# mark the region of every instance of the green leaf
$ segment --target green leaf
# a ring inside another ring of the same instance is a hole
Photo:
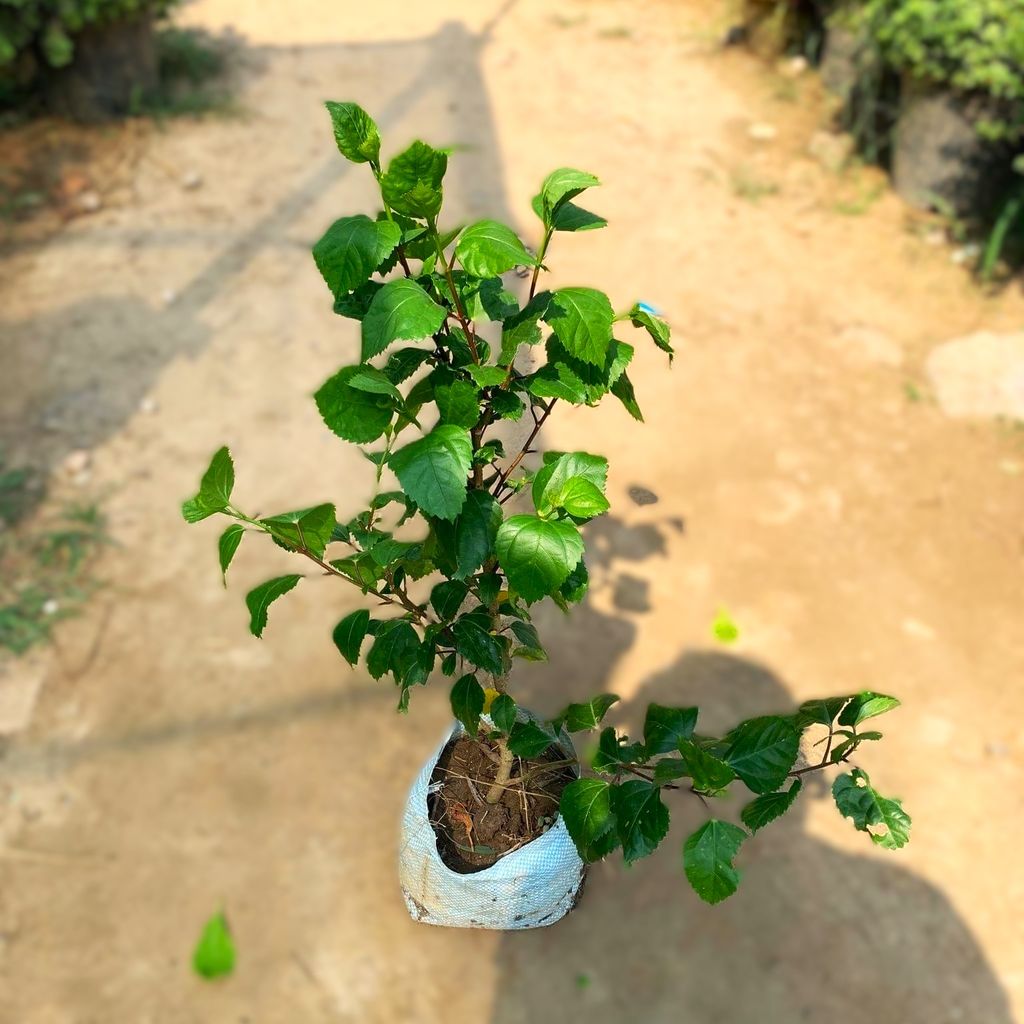
[[[403,382],[413,375],[423,363],[431,358],[431,352],[427,350],[413,347],[408,347],[397,350],[390,354],[383,371],[386,377],[395,385]]]
[[[556,731],[563,727],[570,732],[575,732],[589,730],[597,727],[603,719],[609,709],[621,699],[616,694],[601,694],[584,703],[572,703],[555,718],[552,723]]]
[[[447,520],[455,519],[465,504],[467,487],[467,477],[472,463],[472,447],[468,431],[453,425],[441,424],[430,433],[393,453],[388,464],[398,478],[405,493],[426,513]]]
[[[388,282],[376,293],[362,322],[362,359],[366,361],[382,352],[392,343],[399,340],[408,341],[429,338],[440,329],[446,315],[444,308],[433,300],[419,283],[409,278],[398,278]]]
[[[643,744],[638,743],[628,744],[626,738],[618,735],[613,727],[609,726],[602,730],[599,739],[598,748],[592,759],[593,770],[608,774],[615,774],[621,765],[641,763],[647,759],[647,753]]]
[[[709,904],[716,904],[736,892],[740,879],[740,873],[733,867],[733,860],[747,836],[743,829],[730,823],[711,819],[689,837],[684,846],[684,869],[688,880],[699,897]]]
[[[502,339],[499,363],[506,367],[512,364],[520,346],[524,344],[532,346],[539,343],[542,338],[542,332],[538,322],[546,310],[551,297],[549,292],[544,291],[538,294],[518,312],[505,319],[502,328]]]
[[[240,544],[244,531],[241,524],[230,524],[221,535],[218,542],[219,558],[223,581],[226,588],[226,572]]]
[[[549,496],[552,507],[564,509],[568,514],[578,519],[591,519],[605,513],[611,505],[594,483],[583,477],[569,478],[554,497]]]
[[[558,289],[553,293],[543,318],[551,326],[562,345],[570,355],[597,366],[604,366],[612,339],[612,324],[615,316],[607,296],[603,293],[594,289],[581,287]]]
[[[611,393],[617,397],[632,417],[639,422],[644,422],[644,417],[636,399],[632,383],[627,374],[623,372],[619,378],[613,383],[610,389]]]
[[[581,778],[570,783],[562,793],[559,809],[568,831],[582,859],[588,863],[599,860],[615,849],[619,842],[615,815],[612,809],[610,784],[603,780],[591,778]]]
[[[354,667],[358,661],[362,644],[370,628],[370,615],[366,609],[359,609],[342,618],[333,630],[332,638],[334,643],[347,662]]]
[[[511,626],[512,632],[522,646],[513,650],[513,655],[525,658],[531,661],[547,661],[547,654],[542,645],[535,627],[530,623],[514,620]]]
[[[420,646],[419,636],[409,622],[401,619],[387,620],[380,625],[373,644],[368,653],[366,663],[369,674],[378,681],[384,674],[391,672],[400,680],[415,662]]]
[[[328,428],[339,437],[355,443],[369,443],[380,438],[390,424],[394,414],[394,402],[389,396],[368,392],[352,386],[351,382],[364,368],[360,366],[349,366],[343,368],[323,384],[314,396],[320,414]]]
[[[413,217],[432,220],[438,216],[443,200],[442,182],[447,166],[447,155],[420,141],[416,141],[390,162],[388,169],[381,179],[382,197],[395,211]]]
[[[318,557],[322,556],[327,545],[331,539],[336,524],[336,512],[333,504],[323,504],[307,509],[289,512],[261,519],[261,523],[269,528],[273,538],[293,550],[308,550]]]
[[[526,249],[519,237],[508,227],[494,220],[482,220],[471,225],[462,232],[456,244],[455,255],[462,267],[473,276],[485,278],[502,274],[517,266],[535,266],[536,260]]]
[[[235,479],[233,463],[227,447],[222,447],[214,455],[201,480],[200,488],[197,494],[182,504],[182,514],[187,522],[194,523],[225,510],[229,503]]]
[[[652,703],[647,708],[644,725],[644,741],[646,749],[652,755],[676,751],[680,740],[688,739],[692,736],[698,716],[698,709],[694,707],[678,708]]]
[[[554,230],[572,232],[597,229],[607,226],[607,219],[584,209],[571,202],[565,201],[560,207],[554,217],[549,219]],[[531,202],[532,209],[541,220],[545,220],[542,198],[539,194],[534,196]]]
[[[354,103],[327,101],[326,106],[331,118],[335,138],[339,151],[353,163],[378,162],[380,147],[380,138],[377,126],[373,120],[361,107]]]
[[[530,394],[538,398],[548,398],[559,399],[575,405],[580,405],[586,403],[587,395],[585,385],[578,375],[566,364],[556,363],[547,363],[525,380]]]
[[[728,744],[723,757],[749,789],[758,794],[766,794],[777,790],[785,780],[796,759],[799,746],[799,732],[790,719],[777,716],[765,716],[743,722],[726,737]]]
[[[466,367],[466,371],[471,375],[478,386],[482,388],[499,386],[505,381],[507,374],[503,368],[494,366],[485,366],[477,364],[471,364]]]
[[[584,452],[563,453],[555,452],[546,452],[544,458],[544,463],[535,475],[532,487],[532,496],[535,507],[540,509],[553,507],[552,497],[557,495],[569,480],[578,477],[588,480],[602,493],[605,489],[608,469],[608,463],[605,458]]]
[[[533,602],[557,590],[580,560],[584,550],[583,542],[577,529],[571,523],[546,521],[532,515],[519,515],[508,518],[498,529],[495,545],[498,560],[511,586],[528,602]]]
[[[456,650],[464,659],[484,671],[494,675],[501,675],[504,668],[504,643],[489,631],[487,616],[476,613],[467,613],[460,617],[452,628]]]
[[[469,492],[462,510],[454,524],[454,544],[457,567],[454,574],[456,578],[466,578],[482,565],[491,554],[503,515],[501,505],[486,491],[475,489]]]
[[[506,734],[510,733],[516,721],[517,706],[513,698],[506,694],[499,694],[492,702],[489,713],[495,728]]]
[[[712,635],[720,642],[724,644],[731,644],[739,638],[740,633],[737,625],[726,609],[719,609],[712,624]]]
[[[383,283],[373,280],[369,280],[349,293],[336,297],[332,310],[335,314],[360,321],[364,318],[376,294],[384,287]]]
[[[574,568],[559,589],[558,597],[568,603],[573,604],[580,602],[587,593],[589,586],[589,574],[585,562],[581,559]]]
[[[250,613],[250,630],[254,636],[261,637],[267,622],[269,605],[274,601],[294,588],[302,577],[297,574],[291,574],[269,580],[261,584],[249,592],[246,597],[246,603]]]
[[[885,713],[899,706],[901,702],[897,698],[869,691],[863,691],[853,697],[840,714],[838,720],[841,725],[855,726],[868,719]]]
[[[404,401],[402,394],[387,376],[381,371],[369,364],[362,364],[357,367],[357,372],[352,375],[348,382],[350,387],[366,393],[389,396],[395,400],[396,404],[401,405]]]
[[[540,192],[540,216],[545,225],[552,226],[559,211],[565,204],[588,188],[598,186],[601,182],[593,175],[576,169],[564,167],[557,169],[549,174],[542,184]]]
[[[484,707],[485,697],[483,690],[473,674],[466,674],[454,683],[450,693],[450,704],[455,718],[462,723],[470,737],[475,736],[479,729],[480,717]]]
[[[794,779],[788,791],[784,791],[766,794],[758,797],[744,807],[741,813],[741,819],[751,833],[755,833],[768,824],[785,814],[793,804],[802,787],[801,779]]]
[[[633,326],[646,330],[658,348],[667,353],[671,364],[674,354],[674,350],[670,342],[671,331],[667,322],[663,319],[654,315],[637,303],[629,311],[628,315]]]
[[[844,696],[809,700],[800,705],[796,717],[797,728],[802,729],[813,724],[817,724],[827,726],[831,724],[850,698]]]
[[[515,394],[509,391],[497,390],[492,395],[490,401],[491,407],[495,415],[499,418],[516,421],[522,417],[525,407],[521,399]]]
[[[688,776],[693,780],[693,788],[701,793],[715,794],[727,787],[736,777],[736,773],[731,766],[695,744],[691,739],[681,739],[677,745]]]
[[[192,960],[193,968],[198,975],[205,979],[210,980],[230,975],[234,969],[236,958],[236,952],[227,919],[223,912],[217,912],[206,922],[194,951]]]
[[[375,221],[362,214],[336,220],[313,247],[312,252],[316,265],[335,298],[342,297],[367,281],[381,263],[394,251],[401,237],[401,229],[392,221]]]
[[[624,782],[612,790],[612,804],[617,821],[618,832],[625,862],[629,864],[652,853],[667,834],[669,826],[669,811],[661,801],[659,788],[638,778]]]
[[[537,757],[556,741],[556,737],[549,727],[530,720],[515,722],[510,731],[508,744],[511,751],[517,756],[527,759]]]
[[[857,829],[868,833],[875,844],[887,849],[900,849],[909,842],[911,819],[898,799],[884,798],[871,787],[869,777],[861,769],[854,769],[851,773],[839,775],[833,784],[833,794],[837,807],[842,815],[851,819]],[[871,832],[870,826],[885,826],[885,832]]]
[[[453,618],[458,612],[469,592],[469,588],[465,583],[454,580],[440,582],[431,590],[430,603],[442,621],[447,621]]]
[[[476,387],[466,380],[456,380],[448,385],[441,385],[435,388],[435,398],[442,422],[469,429],[475,426],[480,418],[480,396]]]

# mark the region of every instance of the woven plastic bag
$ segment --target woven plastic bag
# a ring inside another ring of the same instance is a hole
[[[399,862],[400,882],[406,904],[414,920],[439,926],[515,930],[553,925],[574,907],[586,870],[560,815],[543,835],[480,871],[465,875],[451,870],[442,862],[437,849],[436,835],[429,819],[427,799],[431,778],[440,755],[449,741],[465,733],[460,723],[455,723],[426,764],[412,786],[402,820]],[[574,752],[570,738],[564,732],[558,742],[568,753]]]

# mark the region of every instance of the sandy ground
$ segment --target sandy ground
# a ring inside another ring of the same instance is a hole
[[[88,445],[116,543],[100,566],[108,587],[47,658],[35,717],[0,755],[0,1022],[14,1024],[536,1021],[1005,1024],[1024,1011],[1024,893],[1019,874],[1024,729],[1021,509],[1024,461],[1021,434],[995,422],[954,422],[906,393],[934,344],[972,330],[1017,328],[1024,305],[1014,290],[986,300],[945,250],[908,229],[905,208],[887,193],[851,216],[850,186],[805,155],[823,109],[812,77],[788,82],[747,55],[714,50],[718,22],[697,2],[479,3],[339,5],[202,0],[186,8],[185,20],[247,39],[241,118],[175,122],[148,138],[127,190],[46,242],[12,246],[0,268],[0,428],[5,444],[52,458]],[[914,814],[914,842],[898,855],[875,850],[836,815],[824,792],[748,847],[741,894],[717,909],[700,905],[682,880],[679,847],[701,810],[682,804],[663,850],[636,869],[599,865],[577,912],[553,929],[510,935],[429,929],[408,920],[394,878],[397,823],[406,787],[448,721],[444,687],[417,692],[410,717],[394,718],[392,690],[348,669],[329,645],[330,626],[357,601],[329,581],[312,579],[275,607],[263,642],[248,637],[242,594],[289,563],[285,553],[256,545],[241,552],[226,595],[215,567],[215,526],[185,527],[176,510],[216,446],[233,446],[243,503],[268,511],[328,500],[353,509],[368,486],[368,468],[322,428],[308,394],[357,348],[353,323],[335,318],[307,248],[332,217],[368,207],[371,184],[336,155],[319,102],[354,97],[378,116],[389,152],[416,136],[464,146],[449,172],[450,217],[505,216],[536,241],[528,200],[546,171],[565,163],[593,170],[606,183],[590,204],[611,220],[607,231],[558,239],[550,254],[554,282],[604,285],[620,307],[639,296],[664,307],[678,331],[680,355],[669,374],[660,353],[644,351],[632,371],[648,424],[636,427],[619,407],[567,412],[553,420],[545,440],[609,455],[613,516],[591,530],[595,587],[579,616],[545,616],[554,660],[520,673],[519,689],[539,711],[606,686],[625,697],[618,721],[633,725],[645,701],[700,702],[717,725],[818,695],[873,686],[905,700],[863,765]],[[240,947],[236,975],[206,986],[190,974],[189,954],[202,920],[225,906]],[[730,608],[743,633],[733,647],[714,646],[709,626],[719,606]],[[633,484],[655,491],[659,502],[639,508],[626,495]],[[755,121],[778,128],[769,143],[749,137]],[[739,180],[776,186],[755,203]],[[203,187],[183,190],[179,176],[195,171]]]

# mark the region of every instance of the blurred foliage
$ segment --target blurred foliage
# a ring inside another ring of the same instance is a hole
[[[145,12],[163,16],[177,0],[0,0],[0,70],[27,54],[54,68],[67,66],[74,58],[74,36],[87,27],[131,18]]]

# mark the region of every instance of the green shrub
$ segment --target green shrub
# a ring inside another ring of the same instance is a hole
[[[1024,0],[868,0],[862,12],[881,57],[895,70],[992,101],[986,114],[978,123],[979,129],[992,138],[1018,137],[1024,127]]]
[[[171,7],[176,0],[0,0],[0,72],[26,54],[36,57],[52,67],[64,67],[72,61],[74,54],[74,37],[86,27],[134,17],[146,11],[161,15]]]

